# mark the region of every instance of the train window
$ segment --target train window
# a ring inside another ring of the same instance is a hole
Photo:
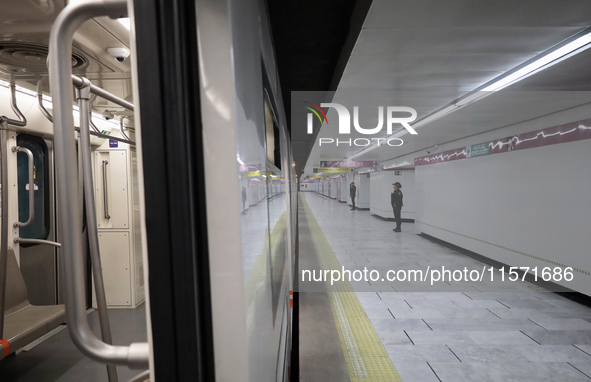
[[[17,145],[29,149],[33,153],[34,161],[34,190],[35,194],[34,203],[34,218],[31,224],[25,227],[21,227],[19,233],[20,237],[24,238],[39,239],[46,239],[49,232],[49,175],[48,150],[47,145],[42,138],[25,134],[21,134],[17,136]],[[28,170],[28,158],[25,152],[18,152],[17,157],[18,199],[19,221],[23,222],[27,221],[29,214],[29,190],[31,186],[28,182],[29,171]]]
[[[277,122],[276,117],[270,102],[267,91],[265,90],[264,104],[265,118],[266,143],[267,151],[267,159],[280,170],[281,168],[281,159],[279,138],[280,138],[278,125]]]

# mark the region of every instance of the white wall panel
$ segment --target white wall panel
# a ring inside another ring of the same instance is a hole
[[[341,202],[345,202],[349,204],[351,203],[349,196],[350,181],[348,180],[347,176],[343,176],[341,180],[341,187],[340,192],[341,190],[340,200]]]
[[[416,167],[417,204],[416,215],[417,227],[423,232],[498,261],[514,266],[554,267],[556,262],[582,270],[574,273],[574,281],[561,284],[591,296],[591,259],[589,252],[591,241],[589,230],[591,223],[591,205],[588,191],[591,187],[591,140],[579,141]]]
[[[337,189],[338,191],[337,184],[337,179],[335,178],[330,178],[329,185],[329,196],[334,199],[338,198],[337,197]]]
[[[399,182],[402,184],[403,199],[403,207],[401,215],[403,219],[414,219],[416,206],[415,177],[414,170],[402,170],[398,176],[396,171],[389,171],[375,172],[370,174],[370,213],[386,218],[394,218],[393,211],[391,205],[391,193],[393,189],[392,183]]]
[[[95,199],[97,214],[97,223],[99,228],[103,229],[107,228],[124,229],[129,229],[129,202],[128,197],[129,191],[128,186],[127,157],[125,149],[120,150],[100,151],[95,151]],[[103,191],[104,178],[103,169],[103,162],[106,162],[107,202],[109,219],[105,217],[105,195]]]
[[[356,207],[361,208],[370,208],[370,183],[368,174],[359,174],[355,176],[355,184],[357,189],[356,192]]]
[[[130,269],[131,265],[130,260],[130,237],[129,232],[102,231],[99,234],[99,242],[101,253],[102,262],[108,264],[108,268],[103,270],[103,274],[107,304],[111,307],[126,307],[132,305],[131,292],[131,274]]]

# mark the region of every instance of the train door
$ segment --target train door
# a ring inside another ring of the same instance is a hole
[[[28,184],[29,174],[27,153],[21,152],[17,153],[17,173],[18,211],[19,221],[23,222],[27,221],[29,214],[29,190],[34,187],[34,218],[29,226],[19,228],[19,237],[29,239],[38,239],[56,241],[55,201],[54,190],[53,144],[52,140],[26,134],[18,134],[17,139],[17,145],[28,149],[32,152],[34,159],[34,186]],[[27,287],[30,302],[34,305],[53,305],[59,303],[58,273],[58,255],[55,246],[40,244],[28,244],[20,243],[20,268]]]

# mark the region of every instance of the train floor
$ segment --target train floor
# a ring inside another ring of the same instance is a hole
[[[388,283],[378,283],[369,289],[353,282],[318,282],[302,283],[302,271],[308,269],[388,269],[396,269],[430,265],[434,267],[461,265],[482,269],[486,264],[419,235],[413,223],[402,223],[402,233],[392,232],[396,223],[378,218],[367,211],[351,210],[347,204],[310,192],[300,192],[299,205],[299,312],[300,380],[308,382],[379,381],[430,382],[485,381],[591,381],[591,308],[528,282],[513,283],[510,289],[482,291],[474,283],[472,290],[414,289],[408,283],[404,289]]]
[[[70,339],[67,329],[63,324],[55,334],[30,349],[8,357],[0,362],[0,381],[5,382],[108,382],[106,367],[87,358],[77,349]],[[114,345],[127,345],[133,342],[146,342],[146,318],[145,303],[134,309],[110,309],[109,314]],[[117,367],[119,382],[125,382],[142,371],[130,370],[126,367]],[[98,336],[100,332],[97,312],[93,311],[88,316],[90,327]]]

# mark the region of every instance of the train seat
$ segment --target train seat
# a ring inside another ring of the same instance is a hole
[[[31,305],[29,301],[26,286],[18,265],[13,251],[9,248],[7,264],[6,307],[4,329],[4,339],[9,345],[9,351],[5,348],[3,344],[0,344],[0,361],[8,354],[12,353],[38,338],[51,331],[65,321],[65,308],[63,305],[37,306]]]

